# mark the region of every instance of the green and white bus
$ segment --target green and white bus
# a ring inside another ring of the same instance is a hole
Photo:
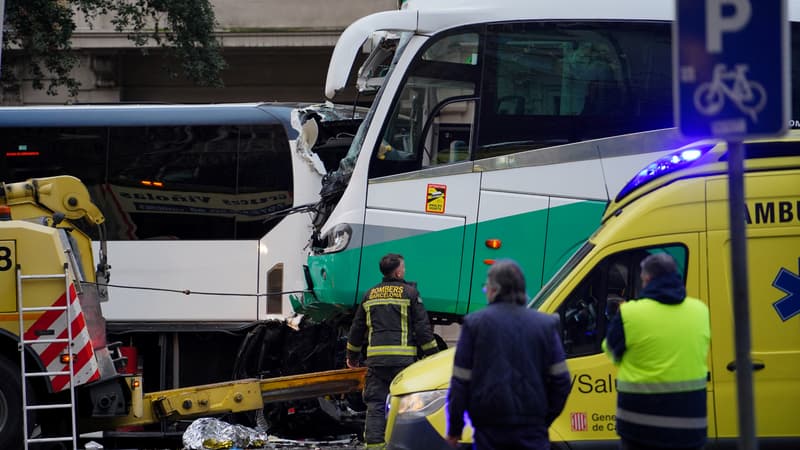
[[[354,22],[339,38],[329,68],[325,95],[331,98],[346,85],[351,66],[365,44],[373,48],[355,81],[362,95],[375,93],[373,103],[338,169],[326,175],[313,221],[314,226],[305,278],[314,292],[292,299],[296,311],[354,306],[364,291],[379,280],[378,261],[388,251],[405,255],[409,279],[417,281],[426,307],[436,323],[447,323],[486,305],[481,288],[489,264],[497,258],[515,258],[524,268],[532,295],[596,228],[611,195],[651,162],[688,142],[673,127],[671,24],[674,16],[674,0],[640,1],[633,0],[533,2],[526,0],[440,2],[409,0],[399,10],[373,14]],[[794,21],[798,13],[791,1],[790,14]]]

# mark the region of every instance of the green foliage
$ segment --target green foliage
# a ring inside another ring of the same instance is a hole
[[[214,35],[215,15],[209,0],[6,0],[2,63],[2,79],[5,86],[16,84],[18,74],[12,70],[15,66],[32,79],[34,88],[43,89],[47,80],[47,94],[56,95],[60,87],[66,87],[72,96],[77,95],[80,84],[69,75],[79,61],[71,46],[71,39],[75,28],[75,10],[85,14],[89,27],[92,18],[108,14],[116,31],[127,33],[127,37],[140,47],[155,44],[168,50],[168,55],[174,55],[181,64],[180,73],[200,86],[223,86],[220,74],[226,65],[220,53],[220,45]],[[169,68],[171,76],[178,76],[179,72]]]

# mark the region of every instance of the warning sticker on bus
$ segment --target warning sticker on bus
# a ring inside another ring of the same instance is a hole
[[[426,206],[425,211],[429,213],[436,213],[441,214],[445,213],[446,193],[447,188],[446,185],[436,184],[427,184]]]

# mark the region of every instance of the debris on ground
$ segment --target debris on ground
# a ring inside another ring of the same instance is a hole
[[[200,418],[191,423],[183,434],[183,445],[186,450],[213,450],[254,449],[265,448],[269,439],[268,435],[251,428],[240,425],[233,425],[214,418]]]
[[[352,449],[357,447],[359,443],[355,435],[346,436],[335,439],[327,440],[286,439],[268,435],[255,429],[240,425],[230,424],[214,418],[200,418],[191,423],[183,435],[183,442],[184,450],[261,450],[272,449],[287,450],[294,449],[321,450]]]

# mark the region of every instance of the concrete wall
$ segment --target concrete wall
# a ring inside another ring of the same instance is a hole
[[[342,30],[358,18],[380,11],[397,9],[397,0],[341,0],[334,2],[322,0],[293,0],[289,2],[285,0],[212,0],[219,31],[224,33],[232,32],[286,31],[309,30],[313,31],[326,30]],[[82,14],[78,12],[76,16],[77,34],[93,34],[103,37],[107,33],[115,33],[110,17],[100,16],[94,19],[91,26],[87,25]]]
[[[165,59],[160,55],[142,55],[137,52],[130,52],[121,60],[121,101],[135,101],[189,103],[259,101],[289,101],[320,102],[324,100],[324,80],[332,50],[328,48],[288,48],[235,49],[226,48],[224,54],[228,67],[222,75],[225,88],[199,87],[184,79],[173,79],[166,76],[162,65],[175,65],[174,61]]]
[[[81,90],[77,98],[70,98],[63,89],[57,96],[48,96],[45,91],[33,90],[30,82],[23,82],[19,91],[3,93],[1,104],[62,104],[66,102],[90,103],[107,102],[165,102],[188,103],[254,101],[324,101],[324,82],[331,53],[340,33],[356,19],[372,13],[397,8],[397,0],[342,0],[334,3],[319,0],[212,0],[218,24],[219,35],[228,67],[222,75],[225,88],[200,87],[181,77],[173,78],[163,66],[178,67],[178,62],[167,60],[160,49],[151,47],[145,54],[121,33],[115,33],[108,17],[97,17],[90,28],[78,15],[72,45],[80,55],[80,65],[72,75],[81,82]],[[337,96],[337,101],[347,102],[355,98],[355,90]]]
[[[397,0],[353,0],[339,1],[311,0],[293,0],[289,2],[285,0],[214,0],[215,12],[222,29],[232,31],[245,29],[256,30],[292,28],[299,29],[343,29],[358,18],[376,12],[398,8]]]

